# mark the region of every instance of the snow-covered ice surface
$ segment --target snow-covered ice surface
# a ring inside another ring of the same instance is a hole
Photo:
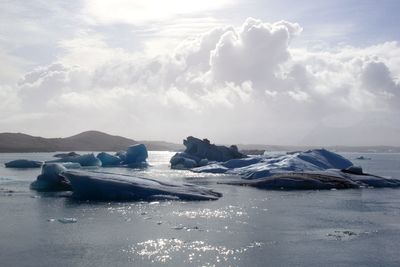
[[[42,161],[52,159],[53,153],[0,154],[0,257],[2,266],[227,266],[399,266],[400,256],[396,248],[400,245],[400,189],[360,189],[317,191],[266,191],[255,188],[226,185],[219,182],[235,178],[225,174],[196,173],[169,169],[168,161],[174,153],[166,152],[149,152],[148,162],[151,166],[146,169],[108,168],[102,170],[171,182],[188,182],[208,187],[222,193],[223,197],[216,201],[205,201],[101,202],[77,201],[68,197],[68,193],[38,193],[29,189],[29,185],[40,173],[40,169],[14,169],[4,168],[4,162],[20,158]],[[355,165],[361,165],[365,172],[393,178],[400,178],[400,154],[368,154],[369,160],[354,160],[362,154],[342,154],[353,161]]]
[[[342,156],[324,149],[309,150],[311,151],[289,153],[287,154],[283,153],[279,154],[273,153],[260,156],[253,156],[249,158],[239,159],[233,159],[225,162],[213,163],[205,166],[192,169],[193,171],[198,172],[225,173],[239,175],[249,179],[255,179],[282,173],[298,171],[321,171],[329,169],[345,169],[353,165],[352,162]]]
[[[279,189],[292,190],[302,190],[343,189],[369,187],[400,187],[400,179],[392,179],[381,177],[363,172],[362,168],[357,166],[353,166],[353,163],[339,154],[323,149],[308,150],[310,151],[288,153],[284,154],[268,153],[261,156],[251,156],[241,159],[234,159],[224,162],[215,162],[201,167],[191,168],[192,171],[200,173],[221,173],[241,176],[242,179],[237,179],[233,181],[224,181],[220,183],[250,186],[264,189],[281,190]]]

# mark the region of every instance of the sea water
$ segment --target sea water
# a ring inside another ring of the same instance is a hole
[[[0,153],[0,266],[400,266],[400,189],[369,189],[317,191],[269,191],[245,187],[217,184],[221,180],[233,178],[226,175],[198,174],[187,171],[170,170],[168,162],[173,152],[149,152],[150,167],[144,170],[121,168],[107,168],[108,172],[122,173],[162,180],[199,184],[223,193],[223,197],[216,201],[205,201],[107,202],[77,201],[69,198],[70,193],[38,193],[29,189],[29,184],[36,178],[41,169],[4,169],[4,162],[20,158],[36,160],[50,160],[54,153]],[[389,177],[400,178],[400,154],[363,154],[372,160],[357,160],[359,153],[340,153],[368,172]]]

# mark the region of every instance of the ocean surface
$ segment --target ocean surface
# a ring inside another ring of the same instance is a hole
[[[152,166],[144,170],[117,168],[106,168],[110,172],[129,174],[161,180],[189,182],[212,188],[224,194],[221,199],[214,201],[189,202],[175,201],[145,202],[89,202],[70,199],[68,193],[38,193],[29,189],[29,184],[36,178],[41,169],[5,169],[4,162],[16,159],[50,160],[54,153],[0,153],[0,266],[400,266],[400,189],[369,189],[317,191],[269,191],[253,188],[216,184],[222,180],[231,178],[225,175],[197,174],[186,171],[170,170],[168,162],[173,152],[150,152],[148,161]],[[363,154],[372,160],[356,160],[360,153],[340,153],[368,172],[389,177],[400,178],[400,154]]]

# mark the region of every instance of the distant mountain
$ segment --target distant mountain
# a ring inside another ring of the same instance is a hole
[[[87,131],[76,135],[64,138],[50,138],[36,137],[21,133],[0,133],[0,152],[42,152],[65,151],[113,151],[124,150],[129,146],[140,142],[124,137],[111,135],[97,131]],[[156,150],[161,151],[165,150],[176,151],[183,149],[183,145],[176,144],[160,141],[139,141],[147,146],[148,150]]]

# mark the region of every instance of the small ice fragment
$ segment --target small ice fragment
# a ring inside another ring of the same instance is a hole
[[[58,221],[65,224],[68,223],[76,223],[77,221],[77,219],[75,218],[60,218],[62,219],[58,219]]]
[[[54,222],[56,220],[52,218],[51,218],[46,220],[49,222]]]

